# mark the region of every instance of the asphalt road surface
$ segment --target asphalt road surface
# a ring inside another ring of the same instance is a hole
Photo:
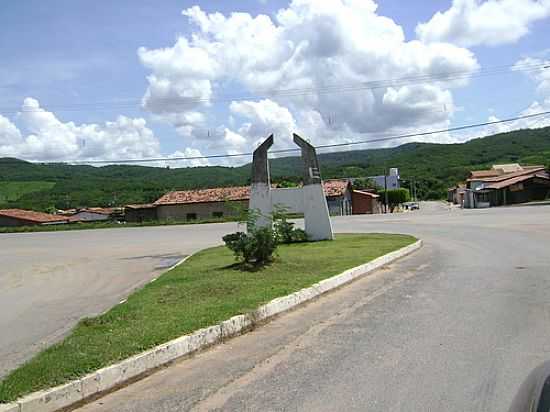
[[[519,386],[530,370],[550,356],[550,206],[502,208],[485,210],[461,210],[432,207],[408,214],[348,217],[334,219],[336,232],[384,232],[409,233],[424,239],[425,245],[419,252],[245,335],[160,371],[147,378],[83,407],[80,411],[183,411],[187,410],[314,411],[501,411],[506,410]],[[103,285],[111,285],[113,273],[122,273],[125,262],[132,262],[135,283],[118,280],[119,288],[111,287],[111,303],[148,276],[142,266],[154,267],[159,257],[139,258],[146,255],[181,255],[217,241],[222,232],[234,230],[230,224],[199,227],[171,227],[107,231],[53,233],[48,235],[74,238],[62,241],[80,256],[79,245],[94,236],[100,245],[88,250],[90,259],[106,249],[97,277]],[[89,287],[80,286],[74,290],[102,296],[104,308],[110,303],[96,284],[95,277],[83,275]],[[26,256],[13,255],[22,262],[29,254],[22,239],[0,237],[0,253],[15,240],[20,241]],[[25,272],[19,272],[20,288],[39,281],[26,281]],[[110,263],[122,260],[125,253],[134,257],[109,270]],[[68,273],[51,271],[48,276],[56,278]],[[29,240],[38,250],[38,236]],[[1,301],[4,306],[5,287],[1,287]],[[31,296],[43,296],[45,291],[35,291]],[[86,299],[80,298],[72,303],[76,307]],[[147,253],[149,246],[156,251]]]
[[[99,314],[121,301],[133,290],[150,280],[187,255],[203,248],[220,243],[222,234],[235,230],[236,224],[210,225],[174,226],[34,233],[0,234],[0,377],[40,350],[58,340],[82,318]]]

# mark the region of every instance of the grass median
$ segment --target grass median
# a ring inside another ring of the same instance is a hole
[[[414,242],[415,238],[405,235],[375,234],[342,234],[334,241],[314,242],[279,246],[275,261],[263,269],[253,272],[243,272],[236,269],[233,255],[226,247],[217,247],[204,250],[194,255],[182,265],[164,274],[154,282],[133,293],[125,303],[116,306],[101,316],[83,319],[65,339],[38,354],[28,362],[10,373],[0,383],[0,402],[10,402],[27,393],[61,384],[198,329],[216,324],[233,316],[251,311],[274,298],[289,294]]]

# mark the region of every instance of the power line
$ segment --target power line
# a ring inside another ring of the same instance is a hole
[[[246,100],[261,98],[263,93],[266,97],[274,96],[279,97],[293,97],[316,93],[322,94],[369,90],[418,83],[423,83],[433,81],[449,81],[466,79],[488,75],[505,74],[509,74],[518,71],[525,71],[542,70],[548,67],[541,64],[536,65],[514,66],[503,66],[508,68],[517,68],[514,71],[490,68],[471,71],[442,73],[385,80],[372,81],[349,85],[337,84],[327,86],[296,89],[265,90],[256,91],[249,95],[234,95],[225,97],[195,98],[187,98],[183,97],[171,98],[155,98],[156,101],[162,103],[173,103],[180,106],[211,102],[224,102]],[[137,99],[119,99],[115,101],[83,103],[76,103],[69,106],[49,106],[50,109],[68,111],[71,109],[76,109],[93,107],[100,108],[106,104],[110,104],[118,108],[136,108],[135,105],[141,103],[141,98]],[[25,112],[31,112],[37,110],[23,110]],[[0,109],[1,112],[7,109]]]
[[[299,97],[314,94],[332,94],[373,90],[391,87],[400,87],[409,85],[448,81],[465,80],[482,77],[504,74],[512,74],[518,72],[527,72],[545,70],[550,67],[547,63],[497,66],[472,70],[441,73],[436,73],[382,80],[369,81],[352,84],[337,84],[315,87],[287,89],[272,89],[258,90],[246,95],[241,94],[204,98],[199,97],[193,98],[178,97],[174,98],[155,98],[156,102],[174,105],[175,112],[189,106],[205,103],[241,101],[270,97],[282,98],[287,97]],[[99,102],[75,103],[68,105],[50,105],[47,109],[59,112],[92,111],[134,109],[141,109],[142,98],[130,98]],[[0,113],[9,114],[40,112],[45,109],[24,108],[0,108]]]
[[[398,135],[360,141],[356,141],[323,145],[315,146],[316,149],[323,149],[350,146],[396,140],[452,132],[510,122],[542,116],[546,116],[550,115],[550,111],[546,111],[504,119],[473,124],[458,126],[450,128]],[[252,156],[252,152],[247,153],[209,155],[201,156],[169,157],[136,159],[92,160],[81,160],[67,161],[64,163],[87,164],[133,163],[165,162],[174,161],[183,161],[202,160],[224,158],[230,158]],[[289,148],[285,149],[273,150],[268,153],[274,154],[278,154],[295,152],[302,150],[299,148]]]

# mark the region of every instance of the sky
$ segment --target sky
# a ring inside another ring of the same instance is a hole
[[[275,136],[275,149],[292,148],[291,133],[298,133],[316,145],[336,144],[446,128],[550,111],[550,64],[550,0],[450,0],[446,1],[356,0],[267,0],[223,1],[127,0],[86,2],[70,0],[20,0],[0,3],[0,155],[41,162],[137,159],[165,157],[191,157],[195,159],[169,162],[172,166],[234,165],[251,160],[247,158],[196,159],[208,155],[249,153],[272,132]],[[461,142],[488,134],[528,127],[550,126],[550,116],[542,116],[477,129],[353,146],[357,149],[398,145],[412,140],[442,143]]]

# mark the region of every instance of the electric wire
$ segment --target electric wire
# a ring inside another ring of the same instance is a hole
[[[550,115],[550,110],[544,112],[540,112],[498,120],[458,126],[449,128],[419,132],[403,134],[360,141],[353,141],[338,143],[314,146],[317,149],[322,149],[342,147],[406,139],[406,138],[419,137],[431,135],[459,131],[498,124],[510,123],[515,121]],[[131,159],[78,160],[65,161],[65,163],[82,164],[94,164],[137,163],[164,162],[202,160],[252,156],[252,152],[247,153],[227,154],[221,154],[198,156],[183,156]],[[286,149],[271,150],[269,154],[275,154],[290,153],[300,151],[300,148],[288,148]]]

